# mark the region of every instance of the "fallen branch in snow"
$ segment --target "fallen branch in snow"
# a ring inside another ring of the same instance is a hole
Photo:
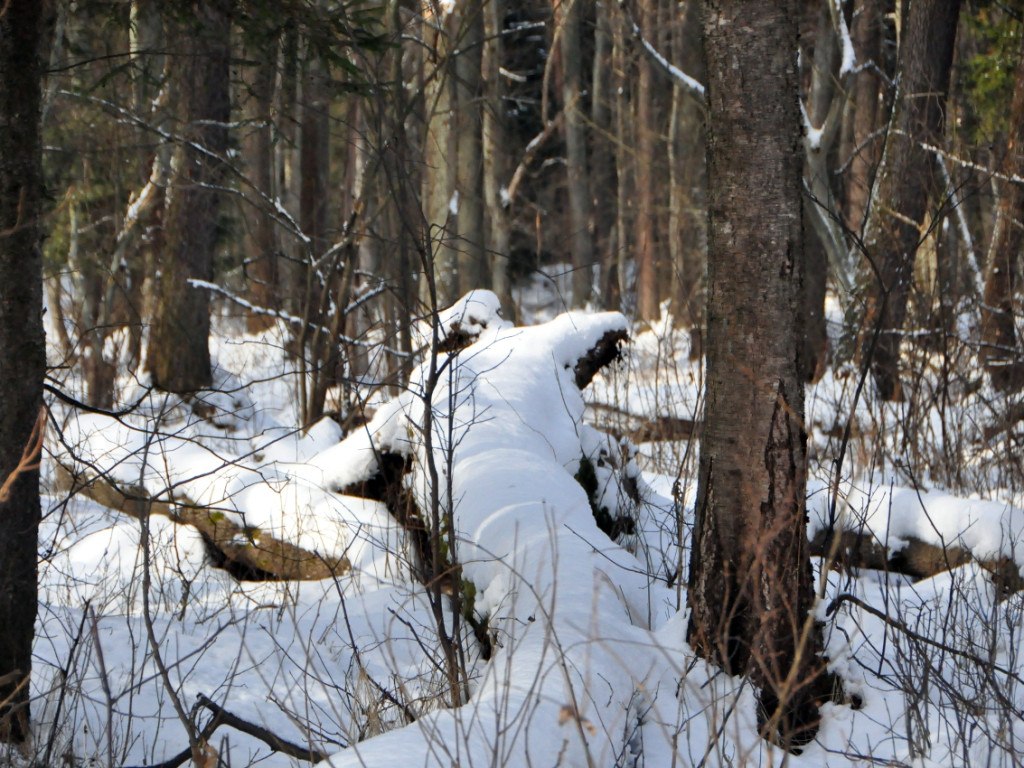
[[[811,556],[827,557],[835,551],[832,565],[842,568],[864,568],[892,572],[918,579],[927,578],[974,561],[991,574],[992,580],[1004,597],[1024,589],[1024,580],[1015,562],[1007,556],[989,559],[977,559],[968,550],[958,547],[941,547],[913,537],[902,537],[903,544],[898,550],[888,547],[879,542],[870,532],[842,531],[837,547],[830,532],[821,529],[814,537],[811,546]]]
[[[317,763],[325,760],[330,756],[310,747],[306,747],[284,740],[267,729],[243,719],[227,711],[204,695],[199,693],[195,707],[204,707],[215,715],[200,732],[200,739],[203,744],[207,744],[215,731],[220,725],[226,725],[261,741],[273,750],[297,759]],[[147,768],[177,768],[189,760],[193,755],[190,747],[163,762]],[[220,763],[214,752],[210,756],[214,765]]]
[[[870,605],[854,595],[844,592],[831,601],[826,610],[826,615],[830,616],[844,603],[849,603],[874,616],[911,639],[960,657],[972,662],[985,669],[989,669],[1003,675],[1019,684],[1024,684],[1024,679],[1012,670],[998,664],[991,658],[985,658],[930,638],[915,631],[905,623]],[[1012,701],[1000,694],[998,686],[993,686],[1003,705],[1019,717],[1024,716],[1017,708]]]
[[[57,469],[58,482],[68,494],[81,493],[105,507],[143,519],[151,513],[164,516],[179,524],[192,526],[200,533],[216,566],[224,568],[238,578],[252,580],[317,580],[336,576],[349,570],[351,565],[346,557],[329,558],[278,539],[265,531],[248,529],[233,522],[222,511],[196,504],[185,498],[176,499],[173,503],[155,499],[139,487],[116,484],[107,478],[87,478],[58,464]]]
[[[648,442],[693,440],[699,437],[703,428],[703,422],[687,418],[665,415],[650,417],[639,415],[605,403],[588,403],[588,408],[609,414],[609,417],[599,417],[596,426],[620,440],[623,436],[636,444]]]

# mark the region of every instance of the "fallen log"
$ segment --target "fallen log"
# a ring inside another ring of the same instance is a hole
[[[651,417],[635,414],[612,405],[596,402],[587,406],[595,416],[596,426],[619,439],[625,437],[635,444],[654,442],[687,441],[700,438],[703,427],[702,421],[681,417],[666,415]]]
[[[168,518],[178,524],[191,526],[201,534],[214,566],[223,568],[240,580],[318,580],[343,574],[351,568],[347,557],[327,557],[279,539],[265,531],[246,528],[229,519],[225,514],[235,510],[220,510],[196,504],[182,496],[171,502],[155,499],[144,489],[133,485],[119,484],[105,477],[88,477],[57,464],[58,485],[70,495],[79,493],[108,508],[141,519],[153,514]]]
[[[992,582],[1004,597],[1024,589],[1024,580],[1016,563],[1008,557],[979,559],[966,549],[954,546],[941,547],[913,537],[905,537],[899,550],[882,545],[871,533],[846,530],[840,532],[837,542],[834,531],[820,530],[812,539],[811,556],[830,558],[829,567],[839,569],[864,568],[905,575],[917,580],[928,578],[971,562],[976,562],[991,574]]]

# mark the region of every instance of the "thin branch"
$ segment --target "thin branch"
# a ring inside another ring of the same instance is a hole
[[[705,86],[697,80],[687,74],[667,60],[645,37],[627,7],[625,0],[619,0],[619,6],[627,22],[634,37],[647,55],[658,68],[698,101],[702,108],[706,108],[707,98]]]
[[[33,426],[28,442],[23,451],[19,463],[0,487],[0,504],[8,500],[11,490],[18,477],[23,473],[38,469],[40,465],[40,459],[45,431],[46,413],[46,407],[42,406]]]
[[[844,602],[852,604],[881,620],[886,624],[912,639],[951,654],[965,659],[982,667],[999,673],[1020,684],[1024,684],[1024,679],[1011,670],[997,664],[991,659],[987,659],[930,638],[917,632],[902,622],[849,593],[842,593],[831,601],[826,611],[826,616],[831,616]],[[1013,711],[1019,716],[1023,715],[1014,707]]]

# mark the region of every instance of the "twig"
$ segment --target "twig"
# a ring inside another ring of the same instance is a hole
[[[39,461],[41,454],[45,430],[46,412],[46,407],[42,405],[32,428],[29,439],[18,464],[0,487],[0,504],[8,500],[11,490],[18,477],[23,473],[38,469],[40,465]]]
[[[258,739],[275,751],[298,759],[307,760],[314,763],[324,761],[330,756],[311,747],[298,745],[281,738],[267,729],[243,719],[227,711],[222,707],[202,694],[198,694],[197,703],[212,712],[214,716],[214,722],[232,727],[239,731]],[[342,749],[348,746],[342,744]]]
[[[982,667],[1004,675],[1017,683],[1024,684],[1024,679],[1011,670],[994,663],[991,659],[986,659],[970,652],[958,649],[940,641],[934,640],[915,631],[905,624],[849,593],[842,593],[832,600],[826,610],[826,616],[830,616],[845,602],[853,604],[868,613],[880,619],[889,626],[898,630],[909,638],[970,661]]]

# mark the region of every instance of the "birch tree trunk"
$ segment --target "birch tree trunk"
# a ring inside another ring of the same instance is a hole
[[[804,388],[800,364],[803,272],[801,131],[798,104],[798,1],[764,4],[757,0],[710,0],[705,7],[704,25],[708,99],[709,260],[708,281],[707,396],[688,596],[691,613],[686,637],[697,653],[734,674],[747,674],[760,689],[761,734],[789,748],[814,738],[825,684],[821,636],[809,612],[814,596],[806,528],[806,434],[804,430]]]

